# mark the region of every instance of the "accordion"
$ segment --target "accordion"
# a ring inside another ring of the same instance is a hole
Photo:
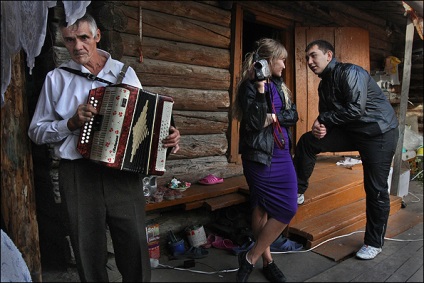
[[[77,149],[83,157],[116,169],[140,173],[147,175],[163,175],[165,171],[165,163],[167,155],[167,149],[162,146],[162,140],[169,135],[173,103],[173,98],[146,91],[126,84],[118,84],[89,90],[88,102],[96,108],[98,112],[90,121],[85,123],[81,129],[77,145]]]

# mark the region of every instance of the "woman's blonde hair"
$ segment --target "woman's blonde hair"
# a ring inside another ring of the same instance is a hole
[[[240,121],[242,117],[242,110],[240,109],[239,98],[240,95],[239,92],[240,85],[249,78],[249,71],[254,63],[258,58],[267,60],[271,68],[273,63],[273,62],[279,59],[286,59],[288,55],[287,51],[283,44],[273,39],[269,38],[263,38],[255,42],[255,47],[254,51],[247,53],[243,62],[242,72],[241,77],[237,85],[236,98],[232,108],[233,112],[233,116]],[[281,87],[285,94],[285,100],[286,109],[291,108],[291,92],[283,81]]]

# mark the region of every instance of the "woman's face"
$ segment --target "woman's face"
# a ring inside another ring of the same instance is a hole
[[[272,75],[276,77],[282,77],[282,73],[285,68],[285,59],[276,59],[278,60],[274,60],[271,66],[270,65]]]

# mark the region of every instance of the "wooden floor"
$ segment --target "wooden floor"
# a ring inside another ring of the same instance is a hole
[[[280,254],[273,254],[273,259],[287,277],[287,282],[423,282],[423,183],[415,181],[410,184],[410,194],[404,197],[406,207],[391,215],[389,219],[389,227],[382,253],[372,260],[359,260],[354,257],[354,252],[340,260],[336,260],[321,253],[318,249],[324,249],[332,245],[329,250],[336,251],[342,250],[347,246],[359,246],[363,238],[363,233],[357,233],[326,242],[320,246],[294,253]],[[207,257],[195,260],[195,265],[191,270],[177,269],[171,269],[183,265],[182,260],[169,260],[166,252],[161,252],[160,264],[159,268],[153,269],[151,282],[235,282],[235,272],[238,266],[237,257],[225,250],[211,248]],[[80,282],[75,267],[69,267],[65,270],[59,270],[43,265],[43,282]],[[118,272],[113,256],[108,263],[109,278],[111,282],[122,282],[122,278]],[[261,271],[262,264],[259,260],[249,278],[249,282],[267,282]],[[310,187],[302,214],[306,212],[307,204],[311,204],[320,198]],[[361,170],[355,167],[351,169],[340,168],[343,180],[348,180],[347,174],[357,175]],[[328,184],[340,182],[336,180],[331,181],[327,176],[314,175],[312,184],[317,184],[321,179],[327,179]],[[332,167],[332,162],[325,162],[317,164],[316,172],[322,172],[319,168]],[[392,223],[403,223],[403,225],[392,225]],[[314,185],[318,192],[321,189]],[[358,210],[351,214],[358,214]],[[305,219],[297,223],[302,223]]]

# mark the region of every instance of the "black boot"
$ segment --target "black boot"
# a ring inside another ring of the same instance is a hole
[[[248,278],[254,267],[252,263],[251,265],[248,261],[247,262],[246,255],[248,251],[244,252],[243,252],[238,255],[239,268],[236,275],[236,282],[247,282]]]
[[[286,277],[274,262],[273,260],[272,262],[268,263],[268,265],[264,267],[263,268],[263,272],[266,278],[271,282],[284,282],[286,281]]]

